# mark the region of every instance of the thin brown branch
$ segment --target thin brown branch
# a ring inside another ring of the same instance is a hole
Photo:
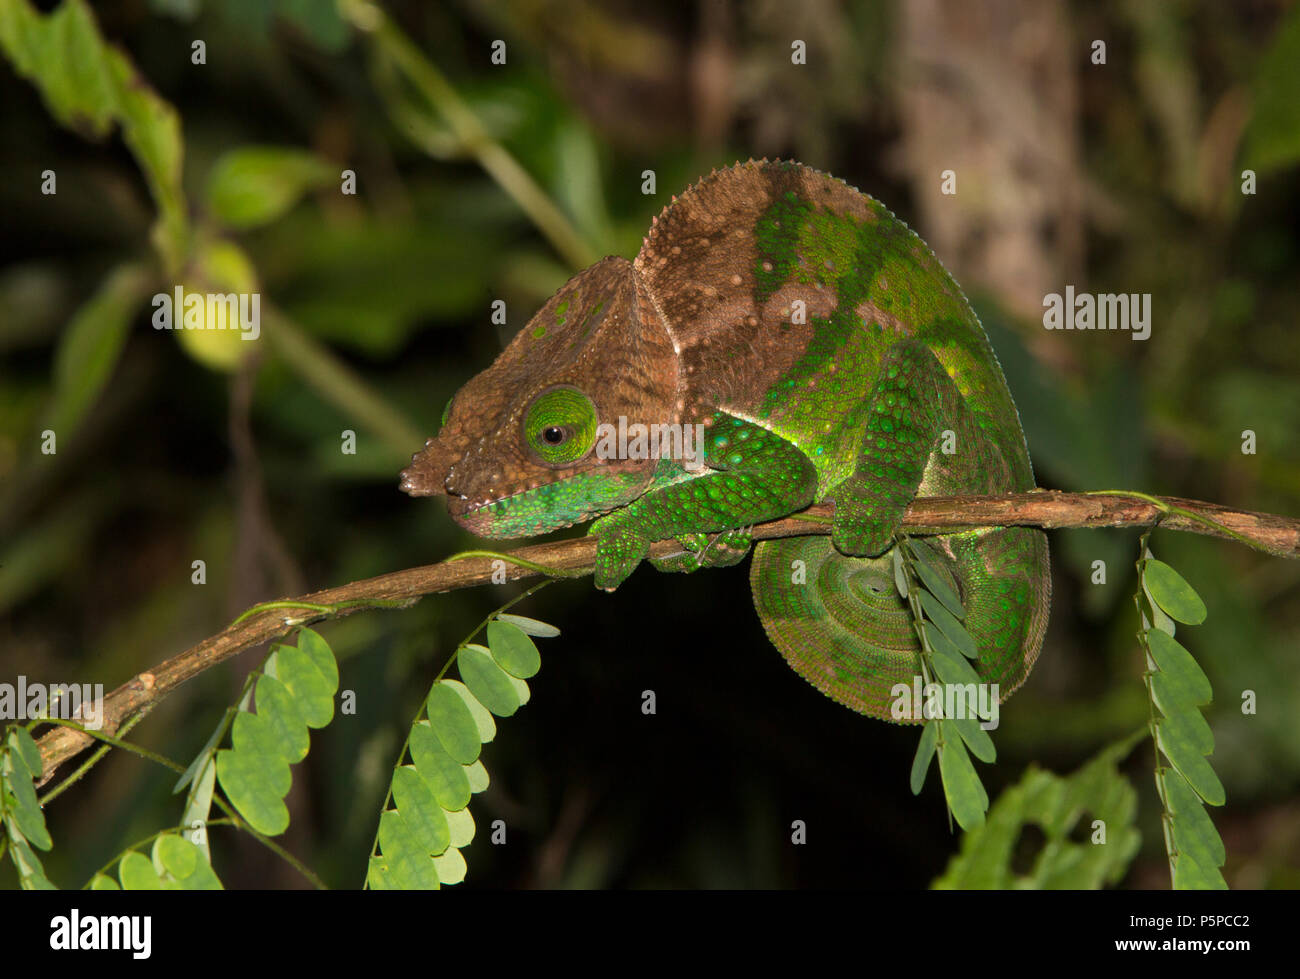
[[[1049,528],[1094,528],[1150,525],[1163,511],[1162,527],[1241,541],[1268,553],[1287,558],[1300,558],[1300,520],[1169,497],[1159,498],[1161,504],[1135,497],[1037,491],[986,497],[939,497],[916,499],[907,509],[903,527],[919,533],[1013,525]],[[283,608],[261,611],[240,621],[117,688],[105,698],[103,731],[113,735],[127,719],[152,706],[181,683],[244,650],[281,637],[299,623],[326,615]],[[421,597],[486,583],[492,579],[495,561],[489,558],[468,558],[398,571],[283,601],[319,605],[357,604],[328,614],[343,615],[395,601],[412,604]],[[580,538],[523,547],[510,552],[515,558],[578,575],[589,572],[597,549],[595,537]],[[820,504],[796,515],[753,527],[754,540],[829,533],[833,506]],[[39,739],[44,765],[43,785],[55,769],[91,743],[89,735],[60,726]],[[675,540],[652,544],[651,556],[664,557],[681,552]],[[532,577],[540,572],[510,564],[503,573],[510,580]]]

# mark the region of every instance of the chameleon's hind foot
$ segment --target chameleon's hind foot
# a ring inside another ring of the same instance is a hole
[[[730,567],[740,563],[747,554],[752,543],[750,527],[725,531],[711,535],[696,533],[678,535],[677,540],[687,553],[659,559],[652,558],[651,562],[659,571],[690,573],[703,568]]]
[[[895,533],[900,525],[907,500],[880,500],[880,492],[889,493],[890,487],[873,486],[863,475],[856,474],[849,477],[837,489],[834,519],[831,536],[833,545],[840,553],[851,556],[873,557],[882,554],[893,545]],[[873,503],[864,502],[875,499]]]

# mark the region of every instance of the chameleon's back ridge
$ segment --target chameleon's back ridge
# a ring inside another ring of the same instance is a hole
[[[836,178],[797,163],[751,161],[712,173],[684,191],[655,219],[634,261],[611,257],[574,277],[542,308],[490,367],[467,384],[447,407],[443,427],[403,474],[402,488],[414,495],[446,494],[452,517],[483,537],[525,537],[596,517],[595,584],[611,591],[648,555],[650,541],[676,537],[684,553],[655,563],[661,570],[689,571],[738,563],[750,549],[747,528],[823,501],[835,503],[831,535],[760,543],[750,571],[755,604],[770,639],[798,672],[830,697],[866,715],[895,720],[892,688],[920,673],[917,639],[909,610],[894,588],[890,551],[898,539],[906,506],[915,496],[990,494],[1030,490],[1035,482],[1019,417],[994,352],[966,297],[923,241],[879,202]],[[930,537],[967,611],[965,627],[980,647],[975,669],[1004,698],[1024,681],[1041,648],[1050,595],[1046,536],[1030,528],[992,528]],[[618,452],[598,433],[616,424],[620,431],[669,427],[701,434],[695,459]]]

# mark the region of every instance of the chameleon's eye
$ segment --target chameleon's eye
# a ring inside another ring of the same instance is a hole
[[[579,461],[591,451],[596,439],[597,417],[595,406],[585,394],[573,387],[555,387],[542,392],[527,409],[523,424],[525,440],[530,448],[543,462],[553,465],[566,465]]]

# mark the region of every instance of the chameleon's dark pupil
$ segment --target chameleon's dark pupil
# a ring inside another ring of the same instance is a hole
[[[564,434],[563,430],[557,427],[548,427],[542,433],[544,441],[552,445],[559,445],[564,439]]]

